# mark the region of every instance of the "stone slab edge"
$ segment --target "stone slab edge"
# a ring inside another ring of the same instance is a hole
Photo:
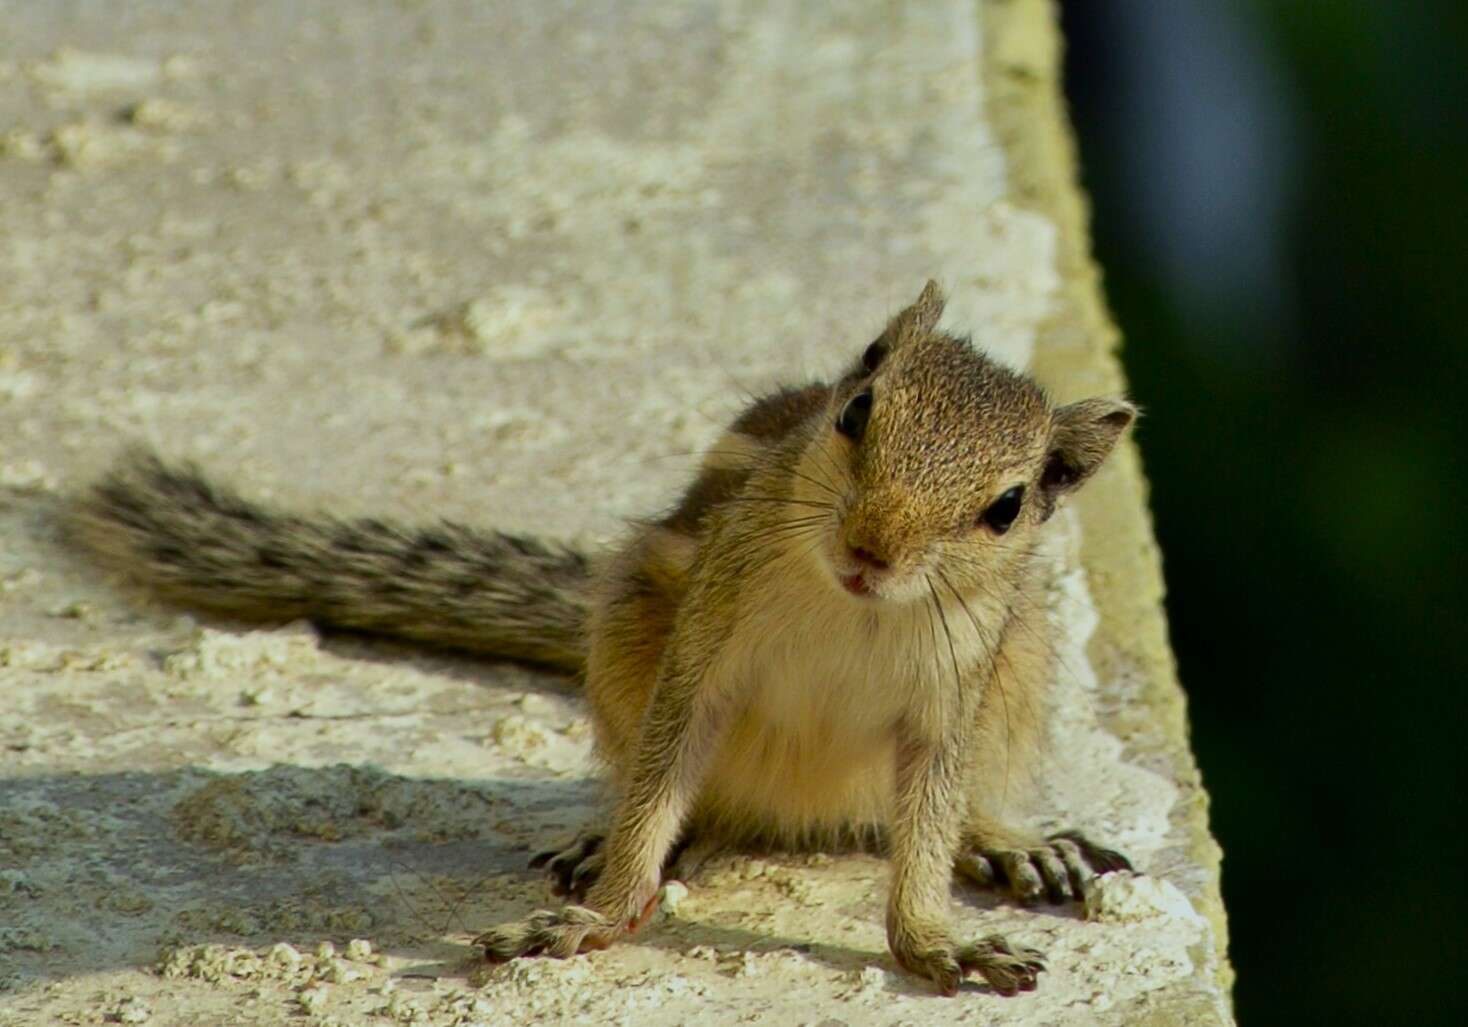
[[[1122,338],[1104,303],[1100,272],[1090,254],[1089,210],[1078,183],[1077,157],[1062,94],[1061,39],[1053,0],[978,0],[984,46],[982,73],[987,117],[1006,156],[1012,202],[1043,214],[1058,228],[1057,259],[1061,282],[1053,313],[1041,327],[1031,368],[1042,382],[1057,384],[1057,400],[1066,401],[1090,394],[1125,391],[1125,378],[1117,355]],[[1217,944],[1216,984],[1227,999],[1235,974],[1227,959],[1227,922],[1219,885],[1222,851],[1208,829],[1209,800],[1189,746],[1186,702],[1168,640],[1160,553],[1153,535],[1147,500],[1147,487],[1136,443],[1129,440],[1105,473],[1077,497],[1086,536],[1082,557],[1101,622],[1091,644],[1091,660],[1103,678],[1135,680],[1142,703],[1106,716],[1107,726],[1126,742],[1164,758],[1184,796],[1171,814],[1179,835],[1187,839],[1187,859],[1206,873],[1206,883],[1188,896],[1211,925]],[[1170,1022],[1177,1009],[1165,1012],[1160,1022]]]

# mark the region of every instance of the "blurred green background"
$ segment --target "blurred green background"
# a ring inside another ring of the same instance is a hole
[[[1468,3],[1358,0],[1070,0],[1063,5],[1067,83],[1108,297],[1126,338],[1124,363],[1147,416],[1140,432],[1169,587],[1168,613],[1223,862],[1242,1024],[1468,1023],[1461,968],[1467,862],[1457,830],[1465,790],[1465,548],[1455,532],[1465,504],[1463,389],[1468,385],[1464,278],[1468,255]]]

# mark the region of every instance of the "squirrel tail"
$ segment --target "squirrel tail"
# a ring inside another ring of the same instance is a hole
[[[70,523],[76,538],[97,557],[172,601],[248,620],[280,622],[304,617],[321,625],[390,636],[534,663],[577,674],[584,671],[591,577],[586,555],[561,545],[444,522],[416,529],[378,520],[295,516],[256,506],[206,480],[194,467],[170,467],[146,451],[135,451],[83,496]]]

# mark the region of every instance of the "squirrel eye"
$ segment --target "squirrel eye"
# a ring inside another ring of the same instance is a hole
[[[844,406],[837,418],[835,427],[838,432],[854,441],[860,441],[865,431],[870,414],[873,400],[872,392],[868,389],[854,395]]]
[[[1023,486],[1017,486],[1008,490],[992,503],[981,515],[980,520],[997,534],[1003,535],[1012,525],[1021,510],[1024,490]]]

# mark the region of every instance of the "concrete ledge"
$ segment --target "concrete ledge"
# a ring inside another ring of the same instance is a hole
[[[883,946],[884,866],[868,857],[727,857],[636,942],[570,962],[479,968],[466,944],[475,929],[546,903],[544,886],[523,868],[528,851],[598,815],[586,721],[566,686],[529,672],[360,642],[194,621],[117,591],[58,543],[55,518],[67,489],[94,475],[129,437],[196,459],[250,493],[297,505],[465,519],[597,540],[668,499],[746,391],[836,368],[931,275],[954,295],[948,321],[1012,364],[1031,366],[1062,398],[1121,389],[1057,91],[1055,25],[1041,0],[919,3],[840,11],[762,2],[321,5],[269,0],[247,6],[15,7],[0,88],[0,532],[0,1019],[7,1023],[256,1021],[469,1023],[544,1022],[1223,1023],[1229,1019],[1218,862],[1165,636],[1160,581],[1136,453],[1127,451],[1067,518],[1068,573],[1054,611],[1067,630],[1055,753],[1035,823],[1091,829],[1134,854],[1146,877],[1110,880],[1081,907],[1033,912],[956,889],[955,910],[966,932],[1004,931],[1051,954],[1040,992],[1007,1001],[974,986],[945,1001],[895,969]]]
[[[1120,461],[1120,471],[1079,498],[1087,541],[1082,555],[1102,624],[1089,651],[1102,678],[1130,682],[1139,703],[1110,713],[1105,722],[1118,736],[1164,759],[1182,791],[1171,816],[1179,847],[1170,873],[1211,925],[1216,955],[1199,969],[1214,974],[1217,994],[1205,986],[1177,1009],[1177,1022],[1210,1022],[1227,1011],[1234,973],[1227,959],[1227,921],[1218,884],[1222,851],[1208,830],[1208,798],[1189,747],[1186,706],[1167,638],[1161,565],[1147,512],[1147,486],[1134,443]],[[984,71],[988,94],[987,113],[1007,154],[1014,193],[1059,226],[1058,263],[1064,283],[1054,316],[1043,326],[1032,369],[1061,396],[1125,387],[1116,353],[1121,339],[1106,310],[1099,273],[1090,256],[1089,214],[1077,181],[1077,160],[1061,94],[1061,41],[1052,0],[985,0],[982,7],[986,29]]]

